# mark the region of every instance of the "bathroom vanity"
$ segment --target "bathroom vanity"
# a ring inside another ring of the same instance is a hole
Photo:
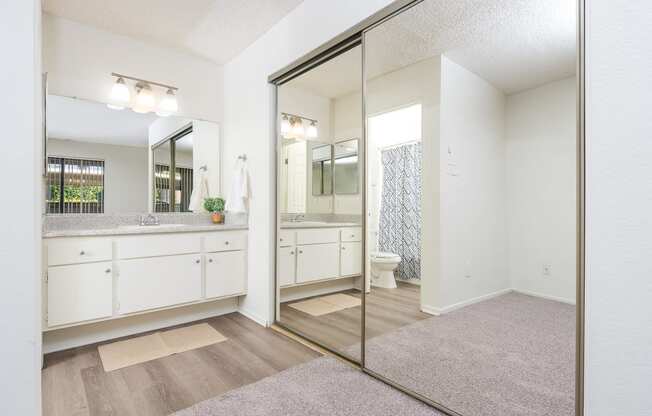
[[[279,263],[279,284],[281,288],[303,285],[360,275],[362,271],[362,232],[360,226],[343,226],[337,223],[324,223],[318,228],[302,228],[306,227],[314,227],[318,224],[306,224],[298,223],[291,225],[284,225],[280,231],[278,255]]]
[[[169,224],[157,226],[118,226],[114,228],[50,231],[44,233],[43,248],[44,268],[47,272],[44,281],[43,327],[45,331],[135,315],[245,295],[247,291],[246,255],[247,239],[246,225],[202,225]]]

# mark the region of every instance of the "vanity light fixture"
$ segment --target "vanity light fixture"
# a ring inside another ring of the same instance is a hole
[[[306,131],[306,136],[311,139],[314,139],[318,137],[318,132],[316,124],[317,124],[316,121],[312,120]]]
[[[161,101],[158,109],[156,112],[157,115],[164,117],[170,116],[178,111],[178,103],[175,95],[173,89],[168,89],[165,96]]]
[[[155,107],[156,102],[150,85],[143,82],[139,82],[136,86],[136,92],[135,102],[132,108],[132,110],[138,113],[148,113],[153,111]]]
[[[133,111],[140,113],[156,112],[160,116],[168,116],[178,112],[178,103],[176,95],[178,88],[173,86],[151,81],[116,73],[110,74],[117,79],[112,89],[108,107],[114,109],[120,110],[130,106],[130,102]],[[152,86],[164,88],[166,93],[158,104]],[[129,87],[125,80],[135,81],[136,95],[132,103]]]
[[[291,132],[294,137],[298,139],[303,138],[305,131],[302,120],[301,118],[296,117],[291,121],[292,127]]]
[[[123,77],[118,77],[115,83],[112,87],[110,101],[107,105],[110,109],[121,110],[128,106],[130,101],[130,94],[129,87],[127,86]]]
[[[289,115],[283,114],[281,124],[281,133],[284,137],[290,133],[292,127],[288,116]]]

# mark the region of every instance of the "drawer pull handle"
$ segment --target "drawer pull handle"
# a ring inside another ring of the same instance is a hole
[[[111,269],[109,268],[105,270],[105,273],[109,274],[110,272],[111,274]]]
[[[198,259],[194,261],[196,262],[194,263],[199,264],[200,262],[200,260]]]
[[[86,254],[84,250],[81,250],[79,254],[80,255],[82,256]]]
[[[213,259],[210,259],[208,260],[210,264],[211,263],[213,262]]]

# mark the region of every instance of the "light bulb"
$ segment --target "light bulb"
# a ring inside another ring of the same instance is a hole
[[[159,104],[156,114],[163,117],[170,116],[178,111],[178,103],[175,95],[173,89],[168,89],[166,94]]]
[[[107,105],[110,109],[120,110],[124,109],[129,103],[130,99],[130,91],[123,78],[119,77],[116,82],[112,87],[110,99]]]
[[[154,110],[155,104],[155,99],[150,86],[144,83],[140,83],[136,85],[137,89],[137,93],[134,105],[132,109],[138,113],[148,113]]]
[[[318,132],[317,128],[316,123],[315,121],[311,121],[311,122],[307,129],[306,134],[307,137],[313,139],[318,137]]]
[[[287,115],[283,115],[281,123],[281,134],[284,136],[290,133],[292,127],[289,120]]]
[[[292,127],[292,134],[293,134],[295,138],[299,138],[303,136],[305,132],[305,130],[303,126],[302,120],[298,118],[295,118]]]

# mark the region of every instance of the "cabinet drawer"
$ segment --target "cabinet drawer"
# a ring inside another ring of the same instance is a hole
[[[95,237],[91,238],[75,238],[53,239],[47,240],[47,254],[49,266],[103,261],[112,260],[112,239],[104,237]]]
[[[292,230],[280,230],[279,237],[279,246],[282,247],[289,247],[295,244],[296,240],[295,237],[296,231]]]
[[[362,241],[362,232],[360,227],[354,227],[350,228],[345,228],[341,229],[340,233],[340,237],[342,242],[357,242]]]
[[[121,237],[117,241],[118,258],[123,259],[184,254],[195,253],[200,253],[200,235],[193,233],[183,233],[181,234],[151,235],[141,235]]]
[[[224,252],[210,253],[206,254],[206,298],[212,298],[243,294],[246,292],[246,257],[244,251],[230,251]]]
[[[334,243],[339,242],[339,229],[335,228],[326,228],[322,229],[305,229],[297,230],[296,240],[296,244],[319,244]]]
[[[222,231],[204,235],[204,249],[208,252],[242,250],[246,249],[247,243],[246,232],[238,231]]]
[[[47,300],[48,319],[47,323],[49,327],[74,323],[108,317],[112,316],[113,302],[113,284],[112,261],[95,263],[52,267],[48,269]]]
[[[161,308],[194,301],[201,299],[202,289],[202,267],[200,254],[171,256],[125,260],[118,262],[118,298],[120,306],[119,314],[125,314],[152,309]]]

